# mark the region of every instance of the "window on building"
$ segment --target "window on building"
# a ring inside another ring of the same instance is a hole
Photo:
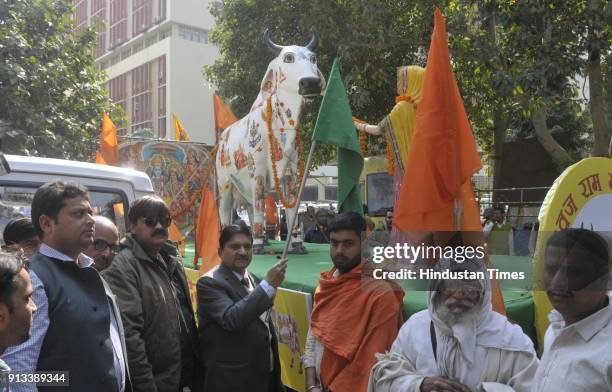
[[[106,4],[106,0],[92,0],[90,5],[91,19],[91,23],[96,26],[97,36],[97,42],[94,54],[96,58],[102,56],[106,51],[106,30],[105,26]]]
[[[158,126],[158,132],[160,138],[166,138],[166,120],[167,116],[166,99],[166,57],[165,55],[158,58]]]
[[[109,48],[115,47],[126,41],[128,37],[127,30],[127,0],[110,0],[110,29]]]
[[[166,14],[167,0],[159,0],[158,17],[158,23],[166,19]]]
[[[204,30],[196,29],[181,25],[179,27],[178,34],[179,38],[195,42],[208,44],[208,32]]]
[[[153,0],[133,0],[132,15],[132,36],[136,36],[145,30],[150,27],[153,22],[153,18],[152,14],[153,8]]]
[[[88,21],[87,8],[87,0],[73,0],[73,3],[75,12],[74,16],[76,21],[76,31],[77,35],[81,33],[87,26]]]
[[[325,189],[325,200],[337,200],[337,186],[326,186]]]
[[[115,104],[122,107],[125,113],[127,113],[127,74],[123,74],[114,78],[109,81],[109,93],[111,101]],[[118,135],[127,135],[127,129],[125,126],[117,129]]]
[[[152,94],[151,71],[151,63],[149,62],[132,70],[132,132],[137,130],[152,129]]]
[[[302,201],[317,201],[318,199],[318,187],[314,186],[305,186],[302,193]]]

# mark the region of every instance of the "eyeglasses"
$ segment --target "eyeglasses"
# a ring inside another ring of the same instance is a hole
[[[152,228],[156,226],[158,222],[165,228],[169,227],[172,221],[173,220],[169,217],[159,218],[149,217],[145,217],[144,219],[144,223],[148,226]]]
[[[105,241],[101,239],[97,239],[93,241],[94,248],[95,250],[100,252],[105,251],[108,247],[114,253],[118,253],[120,250],[120,246],[116,244],[110,244]]]

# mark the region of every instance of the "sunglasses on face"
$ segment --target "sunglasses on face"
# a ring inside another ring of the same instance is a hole
[[[156,226],[159,221],[160,225],[165,228],[169,227],[172,221],[170,217],[160,218],[149,217],[145,217],[144,219],[144,223],[148,226],[152,228]]]
[[[95,250],[100,252],[105,251],[108,247],[114,253],[118,253],[120,250],[120,246],[116,244],[110,244],[105,241],[101,239],[97,239],[96,241],[95,239],[93,244]]]

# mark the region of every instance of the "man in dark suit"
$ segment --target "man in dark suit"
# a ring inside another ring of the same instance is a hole
[[[262,392],[276,392],[284,390],[280,378],[280,368],[275,331],[270,316],[275,292],[284,279],[286,260],[279,261],[268,271],[265,280],[261,281],[246,270],[252,259],[252,234],[246,226],[230,225],[223,229],[220,238],[219,254],[222,260],[221,264],[201,278],[197,283],[198,311],[201,350],[205,369],[205,392],[234,392],[239,391]]]

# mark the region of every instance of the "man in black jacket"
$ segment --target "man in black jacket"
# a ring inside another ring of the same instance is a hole
[[[251,261],[253,240],[249,230],[246,226],[231,225],[224,228],[220,237],[219,254],[222,260],[220,265],[199,279],[197,286],[198,306],[198,315],[202,356],[205,369],[205,392],[232,392],[239,391],[262,392],[276,392],[284,390],[281,381],[276,337],[270,314],[275,292],[284,279],[286,260],[281,260],[268,271],[265,280],[261,281],[246,270]]]
[[[197,354],[198,339],[193,310],[184,269],[175,247],[168,242],[168,228],[171,223],[170,212],[164,201],[156,196],[143,196],[132,203],[128,214],[130,233],[120,241],[121,249],[111,264],[102,274],[115,294],[123,319],[133,391],[138,392],[155,392],[200,391],[201,366],[197,366],[198,361]]]

